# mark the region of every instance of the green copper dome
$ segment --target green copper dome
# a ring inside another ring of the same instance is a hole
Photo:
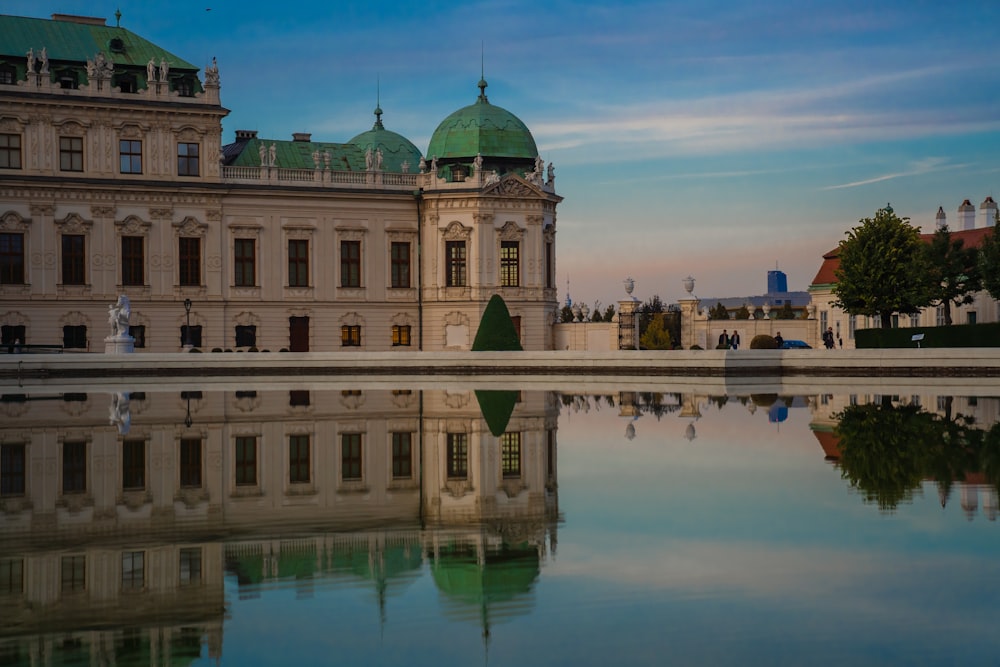
[[[486,82],[481,79],[479,83],[480,94],[476,102],[453,113],[440,123],[431,138],[426,155],[428,159],[436,157],[440,160],[462,158],[469,159],[481,154],[484,158],[496,158],[535,159],[538,153],[534,139],[525,124],[513,114],[501,107],[490,104],[485,94]]]
[[[417,173],[421,154],[418,148],[406,138],[399,134],[385,129],[381,121],[382,109],[377,106],[374,113],[377,119],[372,129],[356,136],[348,142],[367,154],[369,150],[374,154],[381,149],[382,153],[382,159],[381,170],[394,173]]]

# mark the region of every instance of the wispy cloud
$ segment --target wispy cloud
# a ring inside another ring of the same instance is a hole
[[[869,185],[895,179],[966,167],[966,164],[947,164],[947,158],[932,157],[911,163],[911,168],[902,171],[885,174],[857,181],[827,186],[820,188],[825,191],[851,188]]]

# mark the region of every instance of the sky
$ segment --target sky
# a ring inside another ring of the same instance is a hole
[[[705,298],[764,294],[769,269],[785,271],[790,290],[805,290],[818,270],[823,253],[837,246],[846,232],[887,204],[928,232],[941,205],[954,229],[960,202],[1000,196],[1000,40],[997,36],[1000,3],[995,0],[804,0],[604,2],[568,1],[375,2],[298,0],[287,5],[256,0],[148,1],[2,0],[0,13],[39,17],[62,13],[105,17],[112,26],[119,8],[122,25],[203,69],[215,56],[221,76],[223,105],[232,111],[223,122],[223,143],[233,142],[236,129],[256,130],[263,139],[290,139],[293,132],[310,132],[316,141],[344,142],[372,127],[376,102],[384,109],[383,124],[425,150],[437,125],[452,112],[475,101],[482,72],[490,102],[516,114],[531,130],[542,158],[555,166],[557,193],[565,198],[557,211],[557,278],[560,298],[604,306],[625,298],[624,277],[635,279],[634,296],[643,301],[655,295],[669,303],[686,296],[681,280],[695,277],[694,295]]]

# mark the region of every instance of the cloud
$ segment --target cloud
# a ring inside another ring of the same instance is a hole
[[[932,157],[911,163],[911,168],[904,171],[890,173],[853,182],[827,186],[819,189],[826,191],[859,187],[895,179],[961,168],[968,166],[964,164],[946,164],[947,158]]]

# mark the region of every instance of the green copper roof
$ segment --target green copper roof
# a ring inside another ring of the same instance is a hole
[[[0,59],[18,58],[23,59],[29,49],[33,49],[37,58],[44,46],[50,61],[84,63],[100,52],[115,65],[144,66],[152,57],[157,63],[166,59],[171,69],[197,71],[199,68],[145,39],[124,28],[61,20],[53,20],[0,15]]]
[[[365,171],[366,166],[364,151],[354,144],[345,144],[305,141],[283,141],[253,138],[248,141],[238,155],[226,164],[237,166],[261,166],[260,149],[262,144],[268,152],[271,145],[275,145],[275,167],[283,169],[315,169],[313,154],[317,150],[320,154],[320,168],[326,168],[325,153],[330,152],[330,169],[336,171]],[[223,149],[228,151],[229,147]]]
[[[375,114],[377,119],[372,129],[362,133],[351,139],[348,143],[357,146],[364,154],[369,150],[373,152],[381,149],[383,154],[381,170],[386,172],[401,173],[417,173],[421,154],[418,148],[406,138],[399,134],[385,129],[381,121],[382,109],[376,106]]]
[[[473,158],[479,153],[485,158],[518,158],[533,159],[539,154],[534,139],[525,124],[513,114],[503,108],[490,104],[485,94],[486,81],[479,80],[480,94],[476,102],[453,113],[440,123],[431,138],[426,155],[430,159]]]

